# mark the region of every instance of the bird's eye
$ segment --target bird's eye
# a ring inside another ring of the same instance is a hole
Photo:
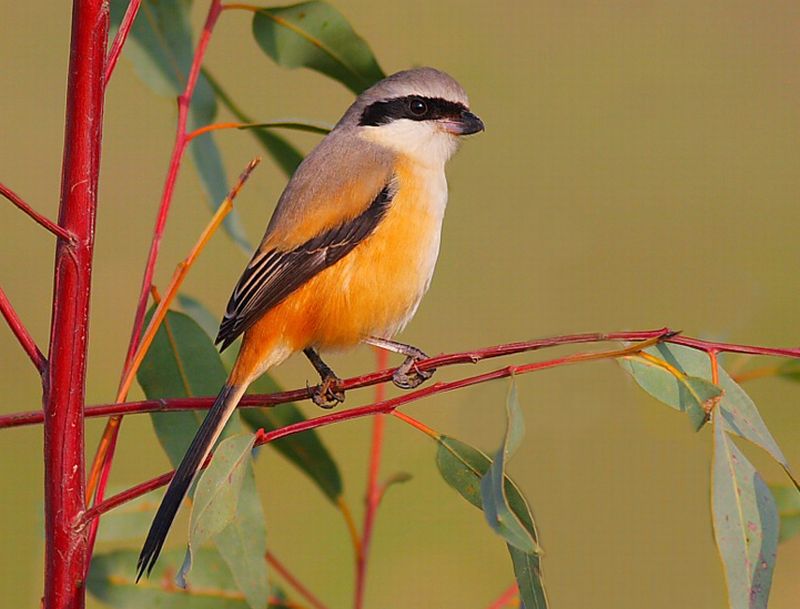
[[[410,112],[416,116],[422,116],[426,114],[428,110],[427,104],[423,100],[415,99],[410,102]]]

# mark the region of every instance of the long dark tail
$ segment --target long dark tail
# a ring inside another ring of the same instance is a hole
[[[152,523],[137,563],[137,583],[145,572],[149,575],[159,555],[174,518],[194,479],[244,392],[243,388],[235,385],[225,384],[200,427],[171,481]]]

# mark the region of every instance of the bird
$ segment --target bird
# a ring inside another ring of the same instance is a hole
[[[137,581],[154,567],[175,515],[227,422],[251,382],[293,354],[302,351],[320,376],[321,383],[308,391],[317,405],[329,408],[344,400],[340,380],[320,356],[320,351],[339,350],[363,343],[406,356],[392,376],[395,386],[412,389],[429,378],[433,372],[416,369],[415,363],[427,357],[420,349],[393,340],[414,315],[429,286],[439,252],[442,222],[448,196],[445,164],[458,149],[462,137],[484,131],[483,121],[470,110],[467,96],[460,84],[448,74],[428,66],[396,72],[363,91],[331,130],[298,166],[278,201],[263,238],[236,285],[226,308],[215,342],[223,351],[242,335],[240,350],[230,373],[171,480],[149,530],[137,563]]]

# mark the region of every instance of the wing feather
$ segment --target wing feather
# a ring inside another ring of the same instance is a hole
[[[329,229],[288,251],[273,249],[257,252],[239,280],[228,303],[215,343],[220,344],[222,351],[267,312],[321,271],[331,266],[343,258],[374,231],[387,211],[396,191],[396,181],[390,178],[367,208],[355,217]]]

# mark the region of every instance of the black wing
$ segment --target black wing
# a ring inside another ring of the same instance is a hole
[[[271,250],[257,253],[251,261],[237,284],[228,303],[215,343],[221,345],[221,351],[228,347],[236,338],[247,330],[263,315],[317,274],[340,260],[373,232],[385,214],[396,191],[395,181],[391,180],[378,194],[366,210],[356,217],[319,235],[290,251]]]

